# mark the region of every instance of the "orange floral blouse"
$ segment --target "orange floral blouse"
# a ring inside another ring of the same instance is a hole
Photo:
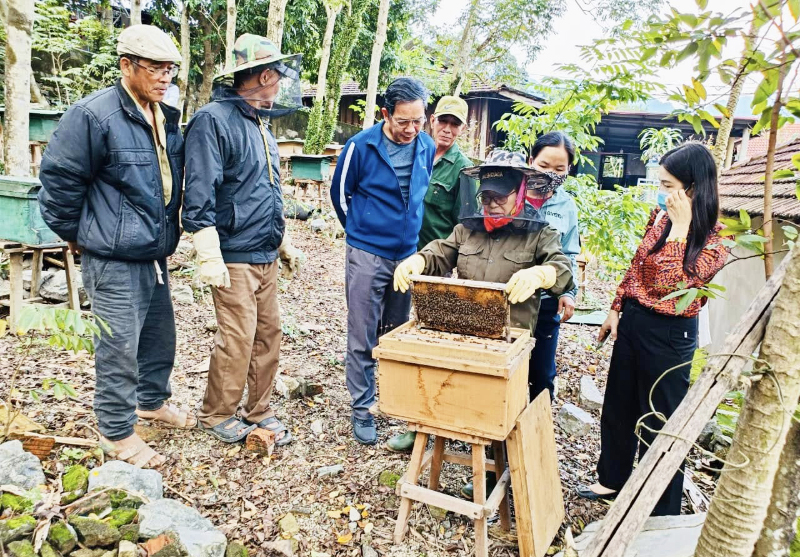
[[[684,272],[683,265],[686,243],[684,239],[667,241],[659,252],[648,254],[652,247],[656,244],[669,220],[667,213],[656,223],[656,218],[660,211],[656,208],[652,213],[642,241],[634,256],[630,267],[617,289],[616,296],[611,306],[611,310],[622,311],[624,300],[631,299],[661,314],[673,316],[677,315],[676,305],[681,296],[662,301],[666,295],[684,288],[700,287],[707,285],[724,265],[729,255],[729,249],[722,244],[722,239],[718,234],[723,225],[718,221],[710,233],[705,247],[698,256],[695,265],[695,276],[689,276]],[[680,316],[691,317],[698,315],[707,298],[703,297],[694,300]],[[687,286],[677,286],[682,282]]]

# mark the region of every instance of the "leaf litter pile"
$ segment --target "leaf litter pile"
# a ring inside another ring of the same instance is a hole
[[[393,488],[408,463],[408,456],[389,452],[382,446],[389,437],[406,430],[403,423],[378,415],[379,444],[369,448],[356,443],[351,436],[349,396],[345,384],[346,312],[344,290],[344,240],[311,233],[306,222],[287,221],[295,245],[305,252],[307,261],[294,281],[280,279],[279,290],[283,336],[280,361],[283,392],[278,388],[272,398],[277,415],[290,429],[296,440],[267,458],[250,452],[241,445],[227,445],[198,430],[169,430],[139,423],[136,430],[168,459],[162,471],[166,496],[194,505],[232,540],[242,541],[253,555],[298,555],[316,557],[340,555],[469,555],[474,548],[471,521],[441,509],[415,504],[403,545],[395,546],[391,542],[399,501]],[[23,413],[55,435],[97,439],[96,424],[91,405],[94,387],[93,356],[55,351],[41,344],[25,360],[13,399],[23,404]],[[209,355],[216,326],[210,292],[196,290],[194,303],[175,305],[178,346],[172,385],[174,403],[194,408],[200,405],[205,388]],[[559,465],[567,513],[563,527],[550,552],[558,550],[566,525],[576,534],[607,511],[607,503],[582,500],[573,493],[578,483],[593,483],[595,460],[599,450],[599,411],[591,411],[596,421],[587,437],[571,440],[556,425]],[[595,352],[592,344],[598,327],[566,324],[562,327],[557,358],[559,393],[553,405],[554,419],[563,403],[577,403],[581,375],[591,375],[603,391],[612,343]],[[52,476],[72,462],[98,466],[103,458],[99,451],[58,445],[43,466]],[[8,335],[0,339],[0,393],[7,394],[9,376],[20,357],[15,339]],[[490,522],[491,555],[518,555],[515,534],[501,531],[496,515]],[[440,489],[454,496],[472,475],[467,468],[444,463]],[[183,249],[170,260],[172,287],[191,284],[189,250]],[[46,378],[56,378],[72,386],[79,395],[58,399],[40,389]],[[615,284],[593,281],[588,289],[607,306]],[[288,391],[296,384],[317,384],[321,389]],[[713,489],[713,482],[699,484],[702,489]],[[38,402],[28,394],[38,389]]]

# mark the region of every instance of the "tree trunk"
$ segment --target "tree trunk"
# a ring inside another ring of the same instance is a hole
[[[372,126],[374,122],[376,100],[381,59],[384,46],[386,40],[389,5],[389,0],[380,0],[376,34],[375,41],[372,49],[368,79],[364,121],[362,126],[364,130]]]
[[[472,0],[466,23],[462,33],[458,55],[453,70],[453,75],[450,86],[451,94],[455,96],[459,96],[462,89],[473,44],[473,35],[472,31],[478,11],[480,0]]]
[[[33,71],[31,71],[30,78],[30,91],[31,103],[34,104],[39,105],[46,108],[50,106],[48,100],[42,93],[35,78]]]
[[[325,95],[326,79],[330,59],[332,40],[337,16],[341,9],[341,5],[332,6],[327,2],[324,3],[327,17],[326,27],[322,44],[322,48],[315,99],[315,103],[321,103]]]
[[[226,38],[225,65],[227,66],[232,59],[232,55],[236,38],[236,23],[237,15],[236,0],[227,0]]]
[[[130,25],[134,25],[141,24],[142,22],[141,14],[142,10],[142,0],[131,0],[130,21]]]
[[[16,176],[28,176],[30,172],[29,126],[32,30],[34,18],[34,3],[29,0],[7,0],[6,5],[6,31],[7,39],[5,55],[5,117],[3,151],[4,149],[5,174]]]
[[[101,11],[102,24],[106,27],[107,32],[112,33],[114,28],[113,8],[109,2],[108,2],[102,6]]]
[[[178,108],[182,115],[185,104],[187,95],[189,71],[191,66],[191,42],[190,15],[188,2],[184,0],[182,6],[180,28],[180,46],[182,61],[177,78],[179,89],[179,101]]]
[[[790,427],[795,404],[800,396],[800,249],[795,249],[786,257],[791,257],[780,290],[776,296],[771,316],[766,328],[759,358],[769,364],[769,370],[759,363],[755,370],[765,374],[750,387],[727,458],[734,463],[747,463],[743,468],[726,464],[720,476],[696,550],[695,557],[750,557],[757,541],[770,503],[770,495],[781,455]]]
[[[773,242],[773,213],[772,209],[773,195],[773,175],[778,128],[778,124],[782,102],[782,92],[787,71],[786,56],[782,55],[775,102],[772,110],[768,142],[764,189],[763,233],[766,240],[764,244],[764,263],[765,275],[768,280],[774,271]]]
[[[289,0],[270,0],[269,5],[267,31],[266,38],[274,43],[280,51],[282,43],[285,10]]]
[[[796,526],[800,513],[800,423],[793,421],[782,452],[777,474],[773,485],[771,501],[766,520],[752,557],[788,557],[790,553],[790,547],[796,535]]]
[[[212,90],[215,71],[214,63],[215,59],[215,52],[210,35],[210,29],[206,29],[206,37],[203,42],[204,60],[202,72],[202,82],[198,94],[198,99],[197,106],[201,107],[210,101]]]

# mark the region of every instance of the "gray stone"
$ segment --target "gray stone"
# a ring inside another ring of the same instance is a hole
[[[587,412],[574,404],[566,403],[562,407],[557,416],[557,423],[568,436],[578,438],[582,437],[589,433],[595,422],[594,418]]]
[[[139,468],[122,461],[114,460],[92,470],[89,476],[89,491],[109,487],[120,489],[137,494],[142,495],[151,500],[161,499],[163,495],[162,477],[160,473],[154,470],[144,469]]]
[[[171,293],[173,300],[179,304],[194,304],[194,294],[191,286],[183,284],[176,284],[171,286]]]
[[[320,218],[315,218],[310,223],[310,227],[312,232],[317,233],[323,232],[329,229],[329,225],[324,219]]]
[[[13,485],[28,490],[46,482],[41,463],[37,457],[23,450],[22,444],[18,439],[0,444],[0,485]]]
[[[359,511],[354,507],[351,507],[349,511],[349,520],[352,522],[356,522],[361,520],[361,515]]]
[[[122,539],[119,544],[118,557],[138,557],[138,549],[136,544],[129,541]]]
[[[205,329],[210,332],[216,332],[218,329],[218,324],[215,318],[214,318],[207,320],[204,326]]]
[[[199,514],[196,510],[183,505],[172,499],[160,499],[139,507],[139,518],[140,536],[144,538],[153,538],[168,530],[175,531],[191,557],[223,557],[227,543],[225,535],[214,527],[210,521]]]
[[[283,376],[279,378],[282,381],[280,386],[276,385],[276,389],[280,392],[281,395],[288,399],[297,399],[303,397],[303,386],[301,382],[293,377],[289,376]]]
[[[299,525],[296,519],[292,513],[287,513],[279,522],[279,526],[282,533],[288,534],[292,536],[299,533],[300,529]]]
[[[716,437],[722,435],[722,431],[715,419],[711,419],[704,427],[697,440],[697,443],[706,450],[713,451],[713,445]]]
[[[36,521],[31,515],[25,515],[0,521],[0,545],[26,537],[33,531],[36,525]]]
[[[66,270],[58,270],[42,281],[39,294],[43,298],[50,300],[61,302],[65,302],[69,300],[66,276]],[[74,279],[78,287],[79,299],[81,303],[87,300],[87,295],[83,286],[82,276],[80,271],[76,271]]]
[[[31,289],[32,269],[26,269],[22,271],[23,281],[23,288],[27,290]],[[54,271],[48,270],[42,270],[38,286],[41,287],[41,284],[51,276],[54,274]]]
[[[0,296],[8,296],[10,293],[10,280],[0,279]]]
[[[322,419],[317,419],[310,424],[310,428],[313,433],[318,436],[322,435],[324,429],[324,425]]]
[[[361,550],[362,548],[362,557],[379,557],[379,555],[377,551],[369,545],[367,544],[363,544]]]
[[[180,240],[176,248],[176,252],[187,257],[191,255],[194,250],[193,242],[186,240]]]
[[[582,407],[591,410],[598,410],[602,409],[604,397],[602,393],[599,390],[593,378],[587,375],[582,375],[580,382],[580,388],[579,401]]]
[[[333,476],[341,473],[345,470],[342,465],[334,465],[332,466],[327,466],[318,468],[317,471],[318,477]]]
[[[689,515],[653,517],[647,519],[642,530],[622,557],[693,557],[705,517],[705,513]],[[575,540],[575,545],[579,555],[584,554],[591,545],[592,540],[600,527],[601,521],[590,523]],[[564,557],[563,553],[557,553],[556,557]]]
[[[265,548],[268,555],[287,557],[293,557],[294,553],[293,545],[291,540],[280,539],[275,541],[265,543]]]

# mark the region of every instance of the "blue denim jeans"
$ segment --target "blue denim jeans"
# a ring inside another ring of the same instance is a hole
[[[406,322],[409,316],[411,301],[410,291],[403,294],[393,290],[393,273],[400,261],[389,260],[348,245],[346,249],[346,293],[348,312],[347,327],[346,383],[351,396],[352,415],[359,420],[370,420],[369,408],[374,404],[376,395],[375,372],[376,361],[372,356],[372,350],[377,345],[378,337]]]
[[[137,419],[135,412],[136,408],[150,411],[159,409],[172,394],[169,381],[175,358],[176,331],[167,270],[166,260],[159,260],[163,284],[158,283],[156,269],[153,261],[138,262],[107,259],[83,252],[82,269],[84,286],[91,301],[93,314],[107,322],[113,335],[103,333],[95,341],[96,383],[94,401],[94,408],[101,434],[113,442],[130,436]]]
[[[530,400],[534,400],[539,393],[546,389],[550,391],[551,401],[554,395],[555,379],[557,371],[555,359],[560,328],[560,321],[558,313],[558,298],[548,297],[542,299],[540,306],[536,327],[534,334],[535,342],[529,365],[529,378]]]

